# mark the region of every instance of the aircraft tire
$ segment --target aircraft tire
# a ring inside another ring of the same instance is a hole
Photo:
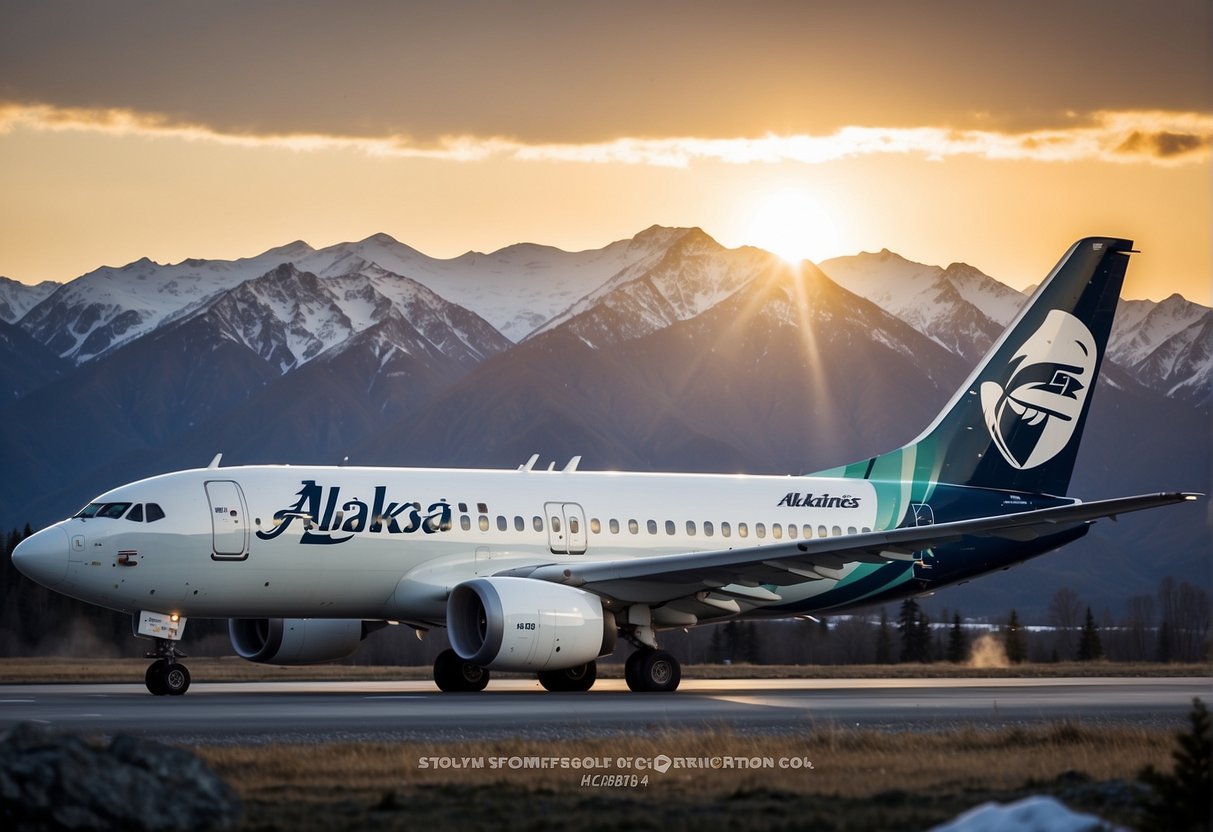
[[[585,664],[565,669],[550,671],[542,671],[537,674],[539,682],[546,690],[554,692],[581,692],[588,691],[596,681],[597,675],[597,667],[596,662],[592,661]]]
[[[145,684],[149,692],[157,696],[161,696],[169,694],[163,678],[163,672],[164,668],[167,664],[166,660],[160,659],[150,664],[145,673]]]
[[[490,674],[488,670],[465,661],[456,654],[454,650],[448,649],[439,654],[435,661],[433,673],[436,685],[444,692],[480,692],[488,685]]]
[[[632,653],[625,668],[625,675],[629,688],[636,692],[671,692],[677,689],[681,678],[681,670],[678,661],[670,654],[661,650],[643,649]]]

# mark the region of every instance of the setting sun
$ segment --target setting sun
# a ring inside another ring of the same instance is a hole
[[[829,213],[813,198],[801,191],[785,190],[773,194],[762,200],[753,214],[746,234],[747,242],[772,252],[792,264],[805,259],[816,261],[834,254],[836,227]]]

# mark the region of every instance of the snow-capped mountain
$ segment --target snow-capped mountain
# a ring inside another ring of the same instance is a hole
[[[61,285],[49,280],[35,285],[28,285],[0,276],[0,321],[14,323]]]
[[[835,281],[898,317],[952,352],[974,359],[983,354],[1025,301],[1025,296],[967,264],[953,263],[945,269],[913,262],[885,249],[878,253],[866,253],[824,261],[820,267]]]
[[[78,364],[92,359],[148,333],[211,296],[259,276],[310,251],[306,244],[294,243],[253,257],[232,261],[185,260],[178,264],[162,265],[145,258],[122,267],[102,267],[61,286],[25,314],[18,322],[23,329],[57,355]]]
[[[1213,402],[1213,310],[1188,301],[1176,293],[1161,302],[1121,300],[1117,321],[1110,340],[1109,353],[1113,360],[1132,371],[1142,382],[1171,396],[1208,405]]]
[[[627,267],[659,257],[684,230],[654,226],[627,240],[618,241],[600,249],[575,252],[534,244],[516,244],[488,254],[472,252],[447,260],[431,258],[381,233],[355,244],[342,244],[318,251],[311,257],[297,262],[299,267],[324,276],[335,271],[349,271],[346,260],[357,258],[418,281],[447,300],[477,313],[513,342],[520,341],[544,323]]]
[[[656,257],[645,258],[620,271],[605,283],[580,299],[532,333],[532,337],[562,327],[575,334],[589,345],[598,346],[614,341],[635,339],[696,316],[712,308],[761,275],[785,268],[778,257],[753,247],[726,249],[699,228],[685,229]]]
[[[974,361],[980,357],[1028,298],[967,264],[955,263],[945,269],[913,262],[886,250],[823,261],[822,269],[841,285],[874,302],[946,348]],[[1174,295],[1163,301],[1121,300],[1109,343],[1108,356],[1113,363],[1129,373],[1138,383],[1171,397],[1206,405],[1213,401],[1213,310]]]

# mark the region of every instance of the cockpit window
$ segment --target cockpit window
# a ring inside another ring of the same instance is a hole
[[[144,518],[144,508],[142,504],[135,504],[126,515],[126,520],[134,522],[143,522]]]
[[[101,517],[113,519],[121,518],[131,505],[129,502],[115,502],[113,503],[91,503],[86,506],[77,513],[73,518],[86,518]]]
[[[165,513],[159,505],[155,503],[148,503],[146,507],[146,522],[150,523],[162,519],[166,516]]]

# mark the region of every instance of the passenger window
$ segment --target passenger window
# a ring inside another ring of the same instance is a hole
[[[497,515],[496,522],[497,530],[502,532],[506,531],[508,527],[508,523],[506,517],[501,515]]]
[[[781,524],[776,523],[772,525],[772,537],[775,539],[782,539],[783,530]]]
[[[523,532],[525,529],[525,523],[524,519],[520,516],[515,516],[514,523],[515,531],[519,532]]]
[[[712,521],[705,521],[703,525],[704,533],[707,536],[713,536],[714,532],[714,527]]]
[[[471,527],[470,517],[466,514],[460,516],[460,523],[462,530],[469,531]]]
[[[127,515],[126,520],[134,522],[143,522],[144,518],[144,508],[142,504],[135,504]]]
[[[483,532],[487,532],[489,529],[489,521],[488,517],[484,515],[480,515],[478,522],[479,529]]]
[[[857,530],[854,526],[849,526],[847,532],[849,535],[853,535],[857,534]]]
[[[747,524],[743,522],[738,524],[738,536],[742,538],[748,537],[748,528]]]
[[[628,522],[629,533],[634,534],[638,534],[639,530],[639,526],[638,521],[634,519],[630,519]]]
[[[796,539],[798,535],[798,527],[794,524],[789,524],[787,529],[788,537],[791,539]]]
[[[824,538],[828,536],[827,528],[823,525],[818,527],[818,536]]]
[[[609,522],[609,529],[612,534],[618,534],[620,530],[620,526],[617,519],[612,518]]]
[[[694,521],[686,521],[686,529],[688,536],[696,536],[696,525]]]
[[[487,514],[487,505],[484,503],[477,503],[477,509],[478,513],[483,514]]]
[[[553,515],[550,519],[551,524],[550,527],[553,532],[559,534],[561,531],[561,523],[559,518]]]
[[[459,512],[464,513],[468,511],[466,503],[460,502],[457,507]]]
[[[866,533],[871,533],[872,529],[869,527],[863,527],[862,530],[863,533],[868,534]]]
[[[721,532],[722,536],[727,538],[731,536],[731,526],[729,522],[721,522],[720,527]]]
[[[655,535],[657,532],[657,524],[655,520],[651,519],[647,523],[647,529],[649,534]]]
[[[671,536],[675,534],[675,523],[671,520],[666,520],[665,523],[665,528],[666,534]]]
[[[761,539],[766,537],[766,529],[765,524],[761,523],[755,523],[755,531],[756,537]]]
[[[542,517],[538,516],[534,516],[532,524],[533,528],[536,532],[543,532],[543,522]]]
[[[574,535],[579,534],[579,521],[577,517],[570,517],[569,520],[569,528],[570,534]]]
[[[590,529],[593,534],[599,534],[601,531],[601,524],[598,518],[591,518],[590,523]]]
[[[840,526],[833,526],[831,530],[832,536],[841,536],[842,532]]]
[[[803,528],[803,537],[806,539],[811,539],[813,536],[813,531],[811,525],[806,524]]]

